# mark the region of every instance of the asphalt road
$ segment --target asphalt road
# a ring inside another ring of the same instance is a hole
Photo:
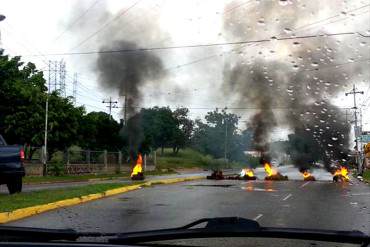
[[[25,192],[42,190],[47,189],[57,189],[64,188],[77,187],[91,184],[108,183],[119,183],[126,184],[132,181],[128,178],[118,178],[120,179],[104,180],[81,181],[77,182],[58,182],[54,183],[34,184],[24,184],[22,191]],[[157,176],[147,176],[147,179],[170,178],[180,177],[195,176],[205,176],[210,174],[210,172],[196,172],[192,171],[186,172],[183,171],[179,174],[173,174]],[[282,167],[278,167],[279,171],[285,175],[288,175],[291,180],[302,180],[302,175],[292,166],[284,166]],[[332,177],[330,173],[320,169],[313,170],[313,174],[318,180],[327,181],[331,181]],[[266,175],[263,167],[255,169],[256,176],[262,178]],[[8,194],[8,191],[6,185],[0,185],[0,194]],[[226,174],[235,173],[239,172],[239,168],[238,170],[228,170],[225,172]]]
[[[92,231],[119,232],[154,229],[180,226],[205,217],[214,217],[237,216],[256,220],[263,226],[310,228],[341,230],[360,230],[370,235],[370,186],[353,179],[351,183],[334,183],[326,180],[326,173],[321,174],[322,181],[311,182],[297,181],[240,181],[226,180],[220,181],[202,180],[170,185],[160,185],[153,187],[145,188],[105,199],[44,213],[40,215],[10,223],[9,225],[55,228],[72,228],[82,231]],[[284,171],[292,177],[294,173],[289,167],[279,170]],[[297,246],[290,243],[285,246]],[[256,170],[257,177],[261,171]]]
[[[91,184],[114,183],[118,183],[127,184],[132,182],[132,180],[128,178],[117,178],[119,179],[105,180],[94,180],[88,181],[66,182],[45,183],[37,184],[24,184],[22,190],[24,192],[36,191],[48,189],[55,189],[66,188],[77,187]],[[153,180],[163,178],[175,178],[179,177],[198,176],[205,176],[209,173],[205,172],[184,172],[180,174],[173,174],[157,176],[147,176],[146,180]],[[8,194],[8,191],[6,185],[0,185],[0,194]]]

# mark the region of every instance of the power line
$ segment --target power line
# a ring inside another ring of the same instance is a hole
[[[54,53],[47,54],[43,54],[43,56],[61,56],[80,55],[103,54],[121,53],[142,52],[148,51],[169,50],[175,49],[194,48],[212,47],[221,46],[238,45],[271,42],[273,39],[270,38],[268,39],[252,40],[229,42],[225,42],[204,44],[184,45],[172,46],[154,47],[144,48],[128,49],[108,50],[96,51],[76,52]],[[318,34],[313,35],[309,35],[290,37],[283,37],[274,39],[280,41],[302,39],[316,38],[323,37],[341,36],[346,35],[359,35],[363,37],[370,37],[370,36],[365,36],[358,32],[342,32],[340,33]],[[36,54],[30,54],[28,55],[22,55],[25,56],[41,56]]]
[[[50,71],[51,69],[50,64],[48,60],[45,60],[48,58],[43,54],[39,51],[39,50],[35,48],[36,52],[39,53],[42,58],[41,57],[41,61],[45,64],[48,69],[47,71],[49,71],[49,78],[48,82],[50,83],[51,78],[50,77]],[[91,105],[87,104],[83,104],[81,105],[86,105],[90,107],[91,107],[105,111],[103,108],[101,108]],[[24,45],[23,44],[19,42],[25,49],[29,51],[31,50],[28,46]],[[73,78],[68,74],[66,72],[64,76],[66,76],[73,81]],[[78,95],[83,97],[87,97],[82,95],[77,92],[75,93]],[[94,91],[91,89],[86,88],[89,90],[92,90],[93,92],[98,93],[97,91]],[[46,121],[46,125],[45,126],[47,132],[47,120]],[[10,24],[8,22],[7,25],[11,28]],[[48,104],[49,103],[46,103],[46,108]],[[46,131],[45,134],[47,137],[47,133]],[[46,120],[48,117],[49,116],[46,116]],[[95,100],[96,100],[96,98],[92,99]],[[77,104],[77,99],[76,102],[75,100],[76,104]],[[47,87],[50,88],[50,87],[51,86]],[[29,41],[28,43],[30,43]],[[79,84],[81,84],[80,82]]]
[[[252,0],[248,0],[250,1],[247,1],[243,3],[241,3],[238,5],[225,10],[226,11],[223,11],[224,14],[229,13],[235,10],[236,9],[237,9],[252,2]]]
[[[97,109],[105,112],[106,110],[106,109],[92,105],[80,102],[82,106],[89,106],[89,107]]]
[[[177,106],[129,106],[129,108],[139,109],[144,108],[154,108],[152,107],[165,108],[176,109],[184,107],[190,110],[213,110],[218,109],[237,110],[262,110],[266,109],[279,110],[288,110],[303,109],[299,107],[273,107],[269,108],[253,107],[231,107],[223,106],[203,107],[197,107]],[[350,109],[352,108],[346,107],[337,107],[340,109]],[[125,108],[123,107],[115,107],[118,108]]]
[[[347,96],[351,94],[353,94],[354,100],[354,108],[353,106],[354,111],[354,115],[355,121],[354,119],[355,135],[356,148],[355,146],[356,152],[356,160],[358,167],[358,171],[361,175],[362,171],[362,163],[360,159],[359,158],[359,141],[358,139],[361,134],[358,125],[357,111],[356,98],[356,94],[364,94],[364,92],[362,91],[356,91],[356,87],[354,83],[353,88],[350,92],[344,94]]]
[[[96,4],[101,0],[97,0],[91,4],[84,12],[80,15],[70,24],[55,38],[53,42],[55,42],[61,38],[64,34],[65,33],[73,26],[77,23],[78,23],[80,19],[82,19]]]
[[[112,108],[119,108],[115,105],[119,102],[117,101],[112,101],[112,99],[110,96],[109,100],[103,100],[102,103],[107,104],[108,104],[107,106],[109,109],[109,116],[111,120],[111,114]]]
[[[307,29],[307,27],[310,27],[319,23],[325,21],[341,16],[341,14],[338,14],[331,16],[321,20],[300,26],[295,29],[301,29],[298,31],[301,31]],[[354,9],[352,9],[346,12],[347,14],[364,8],[370,6],[370,4],[365,4],[367,5],[364,5]],[[341,20],[347,19],[349,17],[344,17],[346,18],[342,18]],[[331,24],[330,22],[329,24]]]
[[[74,50],[79,47],[85,43],[93,37],[103,30],[111,23],[117,20],[121,17],[125,15],[130,10],[136,6],[141,0],[137,1],[133,4],[119,13],[113,18],[111,19],[100,27],[99,29],[90,35],[75,46],[71,49]]]
[[[230,51],[219,53],[204,57],[198,59],[179,65],[175,66],[165,69],[166,70],[171,70],[181,68],[190,65],[198,63],[215,57],[224,55],[225,54],[235,51],[237,49],[231,49]],[[301,29],[307,29],[307,27],[326,21],[335,17],[339,16],[340,15],[337,15],[319,20],[315,22],[304,25],[298,27],[293,30],[294,32],[301,31],[303,30]],[[357,10],[361,9],[370,5],[370,4],[368,4],[355,9],[349,10],[347,13],[353,12]],[[338,21],[341,21],[348,18],[348,17],[344,18]],[[283,34],[283,32],[282,32],[277,35],[279,35]],[[339,20],[331,22],[332,23],[336,22]],[[244,48],[246,47],[242,47],[241,50]]]

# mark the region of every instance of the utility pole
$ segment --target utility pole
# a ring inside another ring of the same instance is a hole
[[[224,154],[224,159],[226,163],[227,160],[227,146],[228,132],[228,128],[226,119],[224,120],[225,122],[225,139]]]
[[[116,105],[115,104],[119,103],[116,101],[112,101],[112,99],[110,96],[109,101],[103,100],[102,103],[107,104],[108,104],[107,106],[109,109],[109,117],[111,120],[111,112],[112,108],[116,108]]]
[[[128,99],[127,87],[127,83],[126,82],[125,87],[124,103],[124,126],[126,126],[128,121],[127,116]]]
[[[360,133],[358,125],[357,111],[356,98],[356,94],[364,94],[364,92],[362,91],[356,91],[356,87],[354,83],[352,91],[344,94],[347,96],[353,93],[354,104],[354,108],[353,106],[354,112],[354,122],[355,126],[354,126],[356,149],[356,160],[358,168],[358,171],[361,175],[362,171],[362,166],[361,162],[359,158],[359,143],[358,138]]]
[[[75,106],[77,103],[77,88],[78,78],[77,80],[78,74],[76,73],[74,73],[73,80],[73,101]]]
[[[48,157],[47,150],[47,146],[48,128],[48,106],[49,97],[51,82],[51,61],[49,61],[48,66],[48,85],[46,98],[45,111],[45,121],[44,140],[44,150],[43,155],[44,153],[43,164],[43,176],[46,176],[47,174],[47,161]]]
[[[127,124],[127,106],[128,102],[127,95],[127,91],[125,91],[124,102],[124,126],[128,125]]]
[[[5,15],[0,14],[0,22],[6,19]],[[1,46],[2,48],[1,34],[1,30],[0,32],[0,47],[1,51],[2,49]]]

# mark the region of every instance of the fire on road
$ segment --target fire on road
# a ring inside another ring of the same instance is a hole
[[[86,231],[99,229],[103,231],[116,232],[144,230],[180,226],[200,218],[235,216],[258,220],[261,225],[281,227],[301,227],[310,228],[348,230],[357,229],[368,233],[370,228],[369,197],[369,187],[355,180],[350,183],[332,183],[330,172],[324,180],[326,173],[319,174],[317,170],[313,172],[320,181],[303,181],[300,173],[292,173],[293,169],[284,167],[279,170],[293,178],[300,178],[301,181],[292,180],[284,181],[257,180],[253,181],[237,180],[206,180],[170,185],[164,185],[147,188],[77,206],[60,209],[11,223],[11,225],[28,226],[37,226],[65,228],[72,228]],[[256,169],[254,175],[259,177],[264,175],[264,170]],[[88,217],[93,214],[97,217]]]

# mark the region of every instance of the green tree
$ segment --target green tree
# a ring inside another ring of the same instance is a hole
[[[49,95],[49,101],[48,126],[48,152],[52,153],[58,150],[65,150],[73,144],[77,144],[81,138],[80,133],[78,132],[80,124],[82,117],[85,112],[84,107],[74,107],[71,97],[64,98],[59,96],[58,92],[55,91]]]
[[[225,155],[225,146],[226,148],[226,158],[232,160],[239,160],[244,157],[243,153],[244,149],[242,140],[237,130],[238,123],[239,117],[236,115],[231,113],[227,113],[225,108],[220,111],[217,109],[214,111],[210,112],[209,111],[205,117],[206,123],[200,120],[196,120],[195,123],[194,134],[192,140],[193,146],[198,150],[206,154],[209,154],[216,158],[223,158]]]
[[[173,115],[177,122],[177,128],[175,132],[173,137],[172,144],[173,151],[174,153],[178,153],[179,149],[184,147],[190,144],[192,133],[193,133],[194,123],[195,122],[188,118],[189,110],[190,109],[184,108],[177,108],[173,113]]]
[[[141,117],[141,123],[142,129],[144,133],[145,142],[149,144],[155,148],[161,148],[161,154],[163,155],[165,147],[170,146],[173,142],[178,131],[178,121],[174,116],[170,108],[166,107],[158,108],[160,107],[153,107],[155,108],[143,109],[140,111]]]
[[[24,64],[19,57],[10,58],[6,55],[3,55],[3,51],[0,51],[0,131],[9,143],[26,144],[34,146],[41,146],[43,142],[43,136],[46,93],[45,81],[42,72],[37,70],[34,64],[30,63]]]
[[[80,124],[79,132],[80,136],[80,145],[85,148],[99,150],[105,149],[108,150],[117,150],[122,148],[122,141],[120,137],[120,133],[121,125],[117,122],[106,113],[104,112],[90,112],[82,117]]]
[[[138,151],[139,148],[143,152],[147,152],[151,149],[161,148],[161,152],[163,156],[165,146],[166,147],[171,147],[179,136],[180,135],[179,122],[169,107],[155,107],[143,109],[138,113],[130,118],[122,133],[124,137],[125,142],[132,151]]]

